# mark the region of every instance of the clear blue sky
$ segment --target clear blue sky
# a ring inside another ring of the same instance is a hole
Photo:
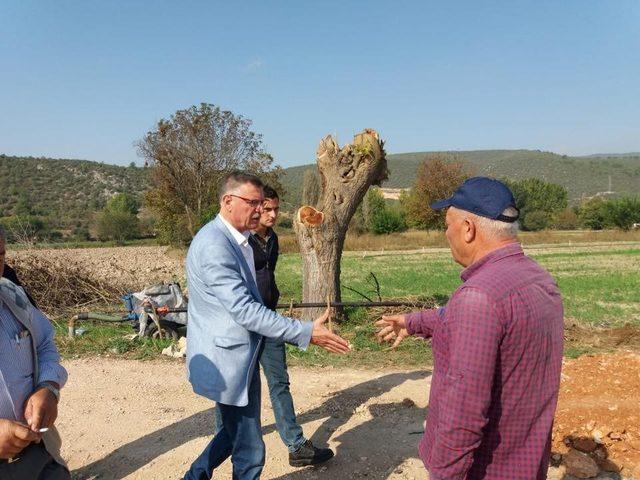
[[[132,144],[160,120],[189,105],[210,102],[254,120],[254,130],[262,134],[266,148],[283,167],[312,162],[319,138],[334,132],[343,144],[364,127],[376,128],[387,142],[387,152],[508,148],[533,148],[571,154],[640,151],[640,2],[635,0],[597,1],[385,1],[263,1],[257,2],[0,0],[0,153],[94,160],[120,164],[141,163]]]

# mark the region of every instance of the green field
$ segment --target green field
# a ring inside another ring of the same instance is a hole
[[[567,247],[570,251],[554,252],[554,249],[532,249],[527,252],[556,278],[564,297],[566,317],[593,325],[619,326],[626,323],[640,324],[640,247],[632,248],[622,245],[601,250],[594,250],[591,246],[577,247]],[[342,283],[364,293],[371,290],[371,286],[367,281],[368,272],[373,272],[379,280],[383,299],[430,297],[441,298],[448,295],[460,285],[460,267],[453,262],[447,250],[430,253],[394,254],[370,256],[347,253],[343,259],[342,268]],[[300,263],[298,254],[282,255],[278,265],[277,277],[284,302],[290,298],[299,299],[301,294]],[[350,291],[343,289],[343,300],[362,300],[357,295]]]
[[[577,323],[597,335],[596,327],[617,328],[630,324],[636,331],[640,325],[640,246],[621,245],[605,246],[532,247],[526,252],[556,277],[563,296],[567,323]],[[345,254],[342,265],[342,284],[364,293],[370,293],[372,288],[366,279],[370,271],[375,274],[380,284],[383,299],[400,298],[416,299],[433,298],[442,303],[461,283],[459,276],[462,268],[453,262],[447,249],[429,253],[405,253],[369,256],[353,252]],[[351,355],[356,358],[336,360],[346,364],[352,361],[365,364],[386,363],[418,364],[429,360],[430,351],[426,350],[420,341],[409,342],[401,347],[399,352],[385,352],[379,356],[370,354],[383,349],[374,343],[371,336],[374,330],[372,324],[381,312],[351,311],[349,320],[343,328],[344,336],[357,339],[356,345],[362,350]],[[300,297],[301,288],[299,256],[293,254],[281,256],[277,272],[283,300]],[[291,354],[303,361],[336,362],[318,351],[304,355],[291,348]],[[566,353],[571,356],[592,351],[591,342],[585,346],[579,341],[575,344],[567,344]],[[349,290],[343,289],[343,300],[362,300]],[[370,334],[369,341],[364,341],[364,333]]]
[[[527,253],[552,273],[556,279],[563,294],[567,324],[577,324],[580,329],[578,338],[568,338],[565,351],[568,356],[613,348],[611,343],[593,341],[625,327],[636,338],[640,329],[640,245],[637,241],[617,244],[556,245],[526,247]],[[345,252],[342,264],[342,284],[369,295],[373,288],[367,279],[372,271],[380,282],[382,299],[430,299],[441,305],[461,283],[459,276],[461,268],[452,261],[448,249],[443,248],[417,253],[401,252],[382,254],[377,253]],[[341,333],[353,343],[354,351],[345,357],[332,356],[313,346],[305,353],[290,347],[289,352],[292,364],[382,367],[389,365],[417,366],[431,363],[431,350],[423,340],[409,338],[395,351],[384,351],[385,345],[379,345],[375,340],[373,323],[385,312],[381,309],[351,309],[347,312],[347,320],[339,326]],[[135,358],[150,358],[167,345],[167,341],[154,341],[149,339],[133,342],[123,339],[123,335],[133,333],[128,326],[103,326],[87,325],[88,333],[72,341],[64,338],[66,327],[59,325],[59,344],[65,356],[81,356],[93,354],[123,355]],[[277,276],[283,303],[301,297],[301,262],[298,254],[282,254],[278,263]],[[343,287],[343,300],[362,300],[357,294]],[[616,345],[628,346],[623,340]]]

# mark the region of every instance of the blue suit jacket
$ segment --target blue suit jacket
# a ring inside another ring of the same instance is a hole
[[[248,402],[248,386],[258,359],[259,348],[264,337],[280,338],[305,350],[310,341],[313,326],[311,322],[301,322],[278,314],[264,306],[252,275],[238,244],[222,221],[218,217],[202,228],[193,239],[187,255],[186,267],[189,296],[188,310],[187,361],[189,379],[195,392],[210,399],[227,405],[246,406]]]

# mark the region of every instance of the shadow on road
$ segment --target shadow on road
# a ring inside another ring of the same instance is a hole
[[[379,403],[368,405],[366,411],[361,406],[369,400],[385,393],[409,380],[420,380],[428,377],[431,373],[427,371],[388,374],[337,392],[318,407],[298,416],[298,421],[302,424],[319,419],[327,418],[310,439],[316,445],[324,446],[330,437],[354,415],[363,415],[367,420],[334,438],[339,444],[335,452],[335,458],[323,466],[305,468],[277,477],[277,480],[288,480],[309,479],[312,472],[315,479],[355,478],[385,479],[407,459],[417,455],[417,446],[421,437],[422,424],[425,416],[424,410],[416,407],[411,400],[394,403]],[[276,425],[267,425],[264,433],[273,431]]]
[[[377,397],[409,380],[419,380],[429,376],[431,372],[423,371],[412,372],[387,374],[336,392],[317,407],[298,415],[298,421],[302,424],[322,419],[324,421],[311,438],[315,445],[325,445],[334,432],[346,423],[355,414],[367,416],[367,421],[341,434],[336,439],[341,443],[336,452],[336,457],[324,467],[305,468],[278,478],[283,479],[308,478],[310,470],[315,470],[315,478],[354,478],[370,469],[367,478],[387,478],[388,474],[377,477],[375,472],[391,471],[406,459],[415,455],[424,413],[409,402],[369,405],[365,411],[361,406],[371,399]],[[156,458],[198,437],[211,437],[215,430],[214,412],[212,408],[193,415],[119,447],[104,458],[73,471],[72,478],[80,480],[95,477],[105,479],[119,479],[131,474]],[[263,426],[264,435],[273,432],[275,424]],[[263,400],[269,395],[263,390]],[[362,445],[367,445],[366,449],[362,450]]]
[[[121,479],[134,472],[159,456],[168,452],[195,438],[212,436],[215,429],[214,418],[214,407],[190,416],[180,421],[137,439],[118,448],[103,458],[72,472],[72,478],[82,480],[96,476],[101,479]],[[194,460],[198,453],[194,453]]]

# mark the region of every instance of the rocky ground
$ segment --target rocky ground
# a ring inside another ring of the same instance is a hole
[[[558,462],[562,454],[562,468],[569,466],[569,472],[580,474],[580,478],[588,478],[603,470],[623,473],[624,477],[640,479],[640,355],[632,352],[586,356],[566,362],[563,368],[561,389],[553,434],[553,448]]]

